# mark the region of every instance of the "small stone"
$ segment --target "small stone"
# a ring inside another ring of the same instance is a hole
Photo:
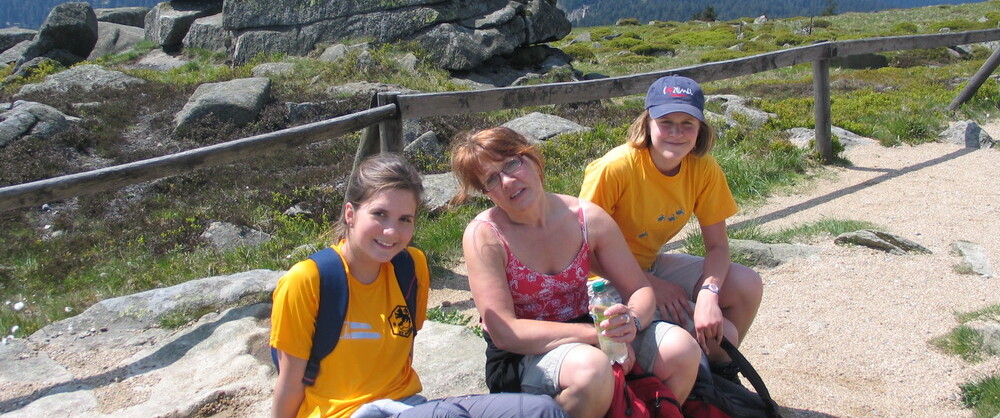
[[[65,307],[64,308],[64,312],[68,313],[72,312],[72,308],[68,306],[67,306]]]
[[[11,331],[10,332],[11,334],[15,334],[19,329],[19,326],[17,325],[15,325],[11,327]]]
[[[25,305],[24,303],[19,301],[19,302],[14,303],[13,308],[14,311],[20,311],[24,309]]]
[[[102,327],[99,331],[103,333],[108,331],[108,328],[104,327]]]

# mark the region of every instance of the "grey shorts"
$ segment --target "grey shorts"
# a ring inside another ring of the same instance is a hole
[[[692,311],[695,306],[694,298],[695,290],[702,276],[704,267],[704,258],[681,253],[661,253],[649,271],[653,276],[678,285],[683,288],[688,298]],[[685,329],[693,335],[695,331],[693,317],[684,313],[686,317]],[[677,318],[664,318],[658,309],[655,318],[664,320],[676,324],[682,322]]]
[[[521,362],[521,382],[522,392],[555,396],[560,392],[559,376],[562,364],[569,352],[576,347],[586,345],[581,343],[566,343],[544,354],[538,355],[525,355]],[[675,325],[665,322],[655,322],[637,335],[639,336],[631,344],[637,356],[637,363],[646,371],[651,371],[655,360],[659,352],[658,348],[665,337],[669,329]]]

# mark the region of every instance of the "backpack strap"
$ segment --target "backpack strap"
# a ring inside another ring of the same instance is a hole
[[[313,341],[309,358],[302,381],[305,385],[310,386],[314,384],[320,368],[319,362],[333,351],[339,340],[348,307],[349,293],[346,277],[346,271],[339,254],[332,248],[328,247],[313,254],[309,258],[315,262],[320,274],[320,295],[318,312],[315,323]],[[328,332],[320,332],[320,330],[332,330]]]
[[[408,251],[405,249],[391,259],[394,268],[396,279],[403,296],[412,319],[415,324],[416,318],[416,300],[418,284],[415,274],[415,266],[413,258]],[[414,325],[413,330],[414,334],[413,336],[415,341],[416,329]]]
[[[768,390],[760,376],[749,362],[730,341],[729,342],[724,336],[720,345],[727,353],[731,359],[738,367],[740,371],[748,380],[768,408],[768,415],[772,417],[779,417],[777,403],[771,397]]]

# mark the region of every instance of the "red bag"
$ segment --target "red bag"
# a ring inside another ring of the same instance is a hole
[[[638,365],[634,367],[627,377],[620,364],[614,364],[614,395],[606,416],[608,418],[683,418],[679,403],[671,391],[653,373],[644,373]]]

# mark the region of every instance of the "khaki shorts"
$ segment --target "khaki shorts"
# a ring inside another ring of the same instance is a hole
[[[528,393],[554,396],[560,393],[559,377],[562,364],[569,352],[574,348],[585,345],[581,343],[566,343],[544,354],[538,355],[525,355],[521,362],[521,387],[523,392]],[[644,371],[651,371],[655,360],[659,352],[658,348],[665,337],[669,329],[675,325],[665,322],[655,322],[638,334],[632,345],[637,357],[637,362]]]

